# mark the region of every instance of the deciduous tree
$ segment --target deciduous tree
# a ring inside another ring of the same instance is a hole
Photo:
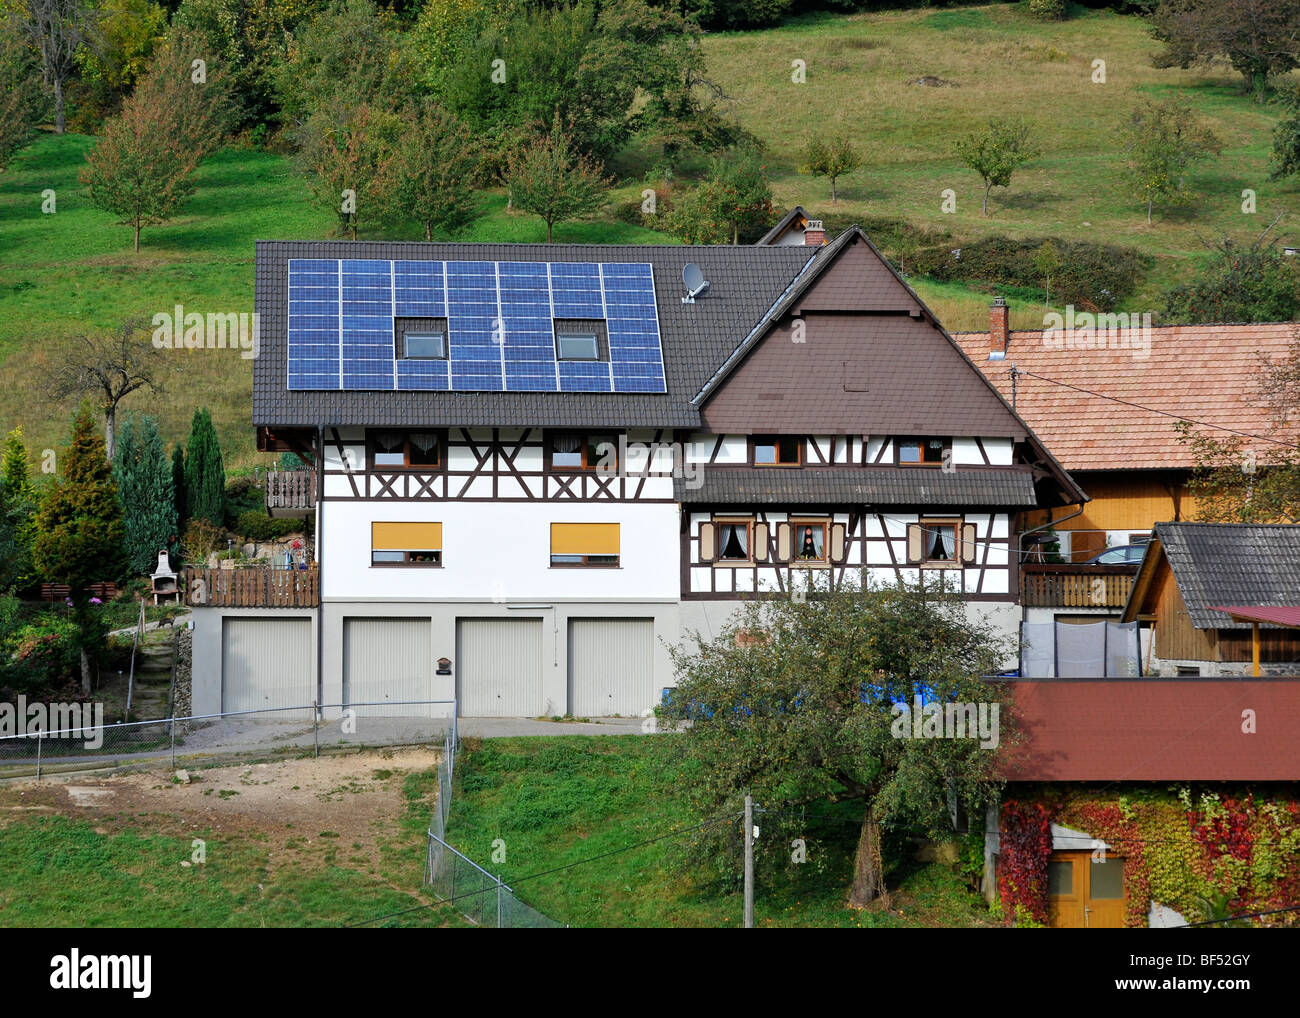
[[[803,149],[802,158],[805,172],[818,176],[827,176],[830,182],[832,203],[838,203],[837,179],[856,170],[861,164],[861,157],[846,135],[839,134],[828,138],[818,135],[809,140]]]
[[[594,160],[578,151],[571,136],[563,127],[557,114],[550,132],[538,136],[511,156],[508,163],[507,178],[513,202],[516,208],[539,215],[547,225],[547,243],[552,241],[554,224],[595,212],[603,203],[608,183]]]
[[[425,240],[431,240],[435,231],[453,234],[470,222],[478,211],[473,187],[482,169],[481,146],[477,138],[459,120],[430,100],[411,108],[403,118],[405,122],[388,158],[382,159],[380,172],[388,179],[377,181],[377,191],[386,197],[385,217],[416,221],[424,227]]]
[[[1192,165],[1222,150],[1222,142],[1180,96],[1157,103],[1150,102],[1135,109],[1121,131],[1126,157],[1125,169],[1135,193],[1146,205],[1148,225],[1151,221],[1153,206],[1157,201],[1183,201],[1189,193],[1186,177]]]
[[[1155,5],[1151,18],[1152,33],[1167,47],[1153,58],[1154,66],[1187,68],[1198,63],[1207,63],[1219,57],[1227,57],[1234,69],[1240,72],[1258,100],[1263,101],[1269,78],[1300,66],[1300,6],[1292,0],[1161,0]]]
[[[665,218],[668,228],[688,244],[739,243],[742,234],[752,235],[766,224],[772,213],[772,193],[760,153],[754,148],[742,148],[715,156],[706,178],[695,191],[677,202]]]
[[[143,389],[162,393],[162,354],[153,345],[150,335],[137,319],[129,319],[116,329],[84,333],[67,338],[51,340],[47,348],[38,352],[36,370],[45,377],[45,393],[48,399],[57,402],[89,396],[104,417],[104,439],[107,455],[111,459],[115,452],[115,427],[118,408],[126,396]]]
[[[790,838],[803,835],[802,810],[810,802],[861,802],[861,822],[849,903],[861,907],[885,893],[882,829],[916,825],[936,835],[951,830],[949,800],[973,809],[990,800],[999,786],[996,747],[1007,745],[1010,728],[1005,689],[985,682],[1007,650],[984,623],[968,618],[956,596],[939,592],[932,580],[928,588],[902,586],[813,592],[802,602],[786,598],[746,603],[715,638],[693,637],[671,652],[679,681],[671,701],[659,712],[671,722],[691,722],[672,739],[682,767],[681,793],[702,819],[736,817],[747,791],[765,811],[759,848],[788,863]],[[910,718],[919,701],[933,706],[956,703],[985,704],[985,738],[912,738],[917,730],[934,735],[933,721]],[[710,858],[722,873],[738,873],[737,822],[706,825],[694,847],[693,858]]]
[[[42,71],[46,85],[52,87],[55,110],[55,132],[63,135],[66,125],[64,86],[76,67],[76,56],[81,46],[95,36],[94,9],[84,0],[24,0],[21,13],[24,32],[40,54]]]
[[[1030,125],[1021,118],[989,118],[987,129],[979,134],[971,134],[956,143],[957,153],[966,164],[980,176],[985,186],[981,213],[986,216],[989,193],[993,186],[1008,188],[1014,172],[1037,156],[1040,150],[1030,137]]]
[[[7,19],[0,19],[0,170],[4,169],[15,152],[27,143],[34,135],[47,106],[47,101],[41,85],[39,64],[18,29],[18,23],[14,15]]]

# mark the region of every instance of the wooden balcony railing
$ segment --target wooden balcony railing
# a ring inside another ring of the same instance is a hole
[[[1021,567],[1021,603],[1028,607],[1122,608],[1126,603],[1135,579],[1137,567],[1124,565],[1034,564],[1025,563]]]
[[[267,473],[266,492],[266,505],[269,510],[281,509],[288,510],[309,510],[314,508],[317,498],[317,477],[315,471],[273,471]]]
[[[186,567],[184,579],[184,595],[186,603],[197,606],[216,607],[316,607],[320,602],[320,577],[318,565],[312,563],[305,569],[292,569],[263,567],[224,569]]]

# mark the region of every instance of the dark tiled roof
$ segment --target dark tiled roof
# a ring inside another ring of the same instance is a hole
[[[1263,680],[1164,681],[1160,679],[1079,681],[1020,681],[1008,684],[1017,725],[1025,740],[1010,750],[1005,770],[1008,779],[1026,781],[1300,781],[1300,747],[1287,724],[1261,725],[1258,735],[1241,736],[1242,711],[1248,708],[1262,717],[1290,719],[1300,716],[1300,679]]]
[[[690,488],[685,478],[675,481],[676,499],[688,503],[816,504],[837,503],[888,505],[992,506],[1033,506],[1037,504],[1032,475],[1026,471],[959,468],[952,472],[902,467],[882,467],[806,469],[714,467],[705,466],[701,470],[699,487]]]
[[[1198,629],[1250,629],[1248,623],[1234,623],[1222,613],[1212,610],[1217,605],[1290,606],[1300,601],[1300,525],[1213,524],[1209,523],[1160,523],[1154,529],[1163,554],[1167,558],[1193,625]]]
[[[819,249],[802,246],[636,246],[540,244],[470,244],[322,241],[261,241],[256,246],[256,309],[259,313],[261,350],[254,369],[253,420],[254,425],[439,425],[486,426],[514,422],[543,426],[606,427],[635,426],[696,427],[700,416],[690,401],[767,312]],[[653,266],[668,393],[660,395],[569,393],[497,393],[288,391],[286,381],[287,263],[290,258],[329,258],[529,261],[648,262]],[[682,304],[681,270],[688,261],[698,263],[711,285],[708,295],[691,304]]]

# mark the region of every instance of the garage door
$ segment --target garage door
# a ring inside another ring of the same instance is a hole
[[[311,619],[268,619],[224,618],[222,628],[222,712],[231,712],[311,704],[316,699],[311,670],[312,654]],[[278,712],[277,717],[290,717],[292,712]],[[310,717],[310,710],[302,716]]]
[[[653,686],[653,619],[575,619],[570,622],[570,702],[575,716],[636,716],[656,702]]]
[[[540,619],[463,619],[458,623],[458,693],[461,715],[472,717],[535,717],[541,715],[545,707],[542,694],[542,623]]]
[[[427,701],[432,699],[431,623],[428,618],[405,619],[383,618],[346,618],[344,622],[344,656],[343,701],[345,705],[372,704],[355,708],[357,716],[430,716],[429,704],[403,705],[400,701]]]

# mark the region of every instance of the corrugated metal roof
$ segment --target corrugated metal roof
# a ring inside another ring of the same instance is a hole
[[[686,503],[818,504],[847,502],[871,505],[916,505],[1029,507],[1037,504],[1032,475],[1027,471],[962,468],[949,472],[901,467],[841,467],[793,469],[767,468],[711,467],[702,466],[698,487],[689,487],[686,478],[675,481],[675,498]]]

